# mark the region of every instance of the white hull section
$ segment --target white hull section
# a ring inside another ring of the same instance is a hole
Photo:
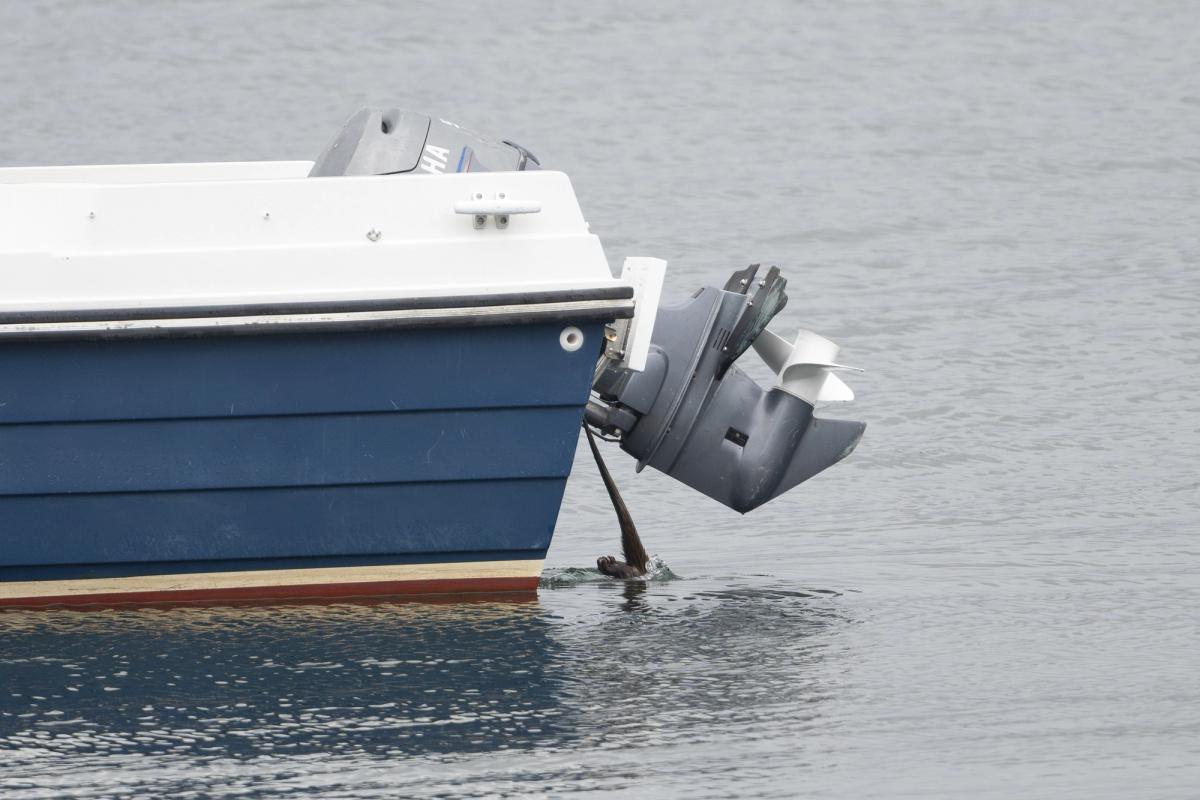
[[[319,178],[277,176],[303,174],[291,161],[275,167],[265,165],[197,165],[61,168],[0,170],[0,312],[387,299],[574,290],[630,285],[613,277],[598,239],[589,232],[566,174],[546,171]],[[536,204],[538,212],[514,215],[503,229],[491,223],[476,228],[473,216],[454,209],[476,197],[507,197],[510,204]],[[136,178],[139,168],[152,183],[120,182]],[[234,180],[229,176],[245,174],[276,176]]]

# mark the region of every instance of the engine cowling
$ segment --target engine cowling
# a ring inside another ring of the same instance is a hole
[[[817,402],[853,399],[853,394],[834,372],[852,368],[836,363],[837,345],[822,337],[803,330],[792,344],[765,327],[786,303],[785,281],[774,266],[759,280],[756,266],[735,273],[724,288],[706,287],[681,305],[659,307],[644,370],[634,371],[611,361],[603,366],[594,385],[595,394],[587,409],[587,421],[607,434],[619,436],[621,448],[638,460],[638,471],[649,465],[742,513],[762,505],[846,457],[856,447],[866,427],[864,422],[819,418],[814,413]],[[733,363],[752,345],[778,375],[777,385],[766,390]]]

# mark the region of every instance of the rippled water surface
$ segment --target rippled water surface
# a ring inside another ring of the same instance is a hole
[[[849,461],[744,518],[611,451],[610,461],[649,547],[670,566],[651,582],[622,585],[587,569],[618,545],[614,517],[584,447],[579,453],[540,595],[535,601],[0,614],[0,796],[344,797],[554,795],[592,789],[649,797],[1194,797],[1200,784],[1200,354],[1200,13],[1194,3],[1053,2],[991,8],[949,3],[550,4],[110,3],[7,3],[0,12],[0,164],[311,158],[357,104],[396,102],[519,141],[570,176],[613,265],[630,253],[669,258],[673,297],[756,260],[784,267],[792,300],[773,326],[787,335],[803,324],[838,340],[845,361],[865,367],[855,404],[827,412],[869,421],[866,438]]]

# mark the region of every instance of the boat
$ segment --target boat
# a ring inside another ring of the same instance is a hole
[[[565,174],[546,169],[523,146],[490,140],[445,121],[398,109],[364,109],[350,118],[315,161],[0,168],[0,606],[167,604],[536,590],[584,423],[639,459],[739,512],[749,511],[840,460],[856,446],[865,424],[816,417],[818,402],[850,399],[833,343],[807,331],[786,340],[765,327],[787,299],[779,270],[739,269],[723,287],[706,287],[682,304],[660,307],[665,261],[629,257],[615,276]],[[776,370],[779,385],[762,389],[733,363],[751,346]]]

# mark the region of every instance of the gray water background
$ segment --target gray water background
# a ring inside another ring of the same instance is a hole
[[[367,102],[419,108],[529,146],[547,165],[567,171],[614,267],[629,254],[669,258],[668,296],[679,297],[754,260],[783,266],[792,300],[773,326],[785,334],[807,326],[840,342],[844,361],[864,367],[855,404],[829,412],[869,421],[863,444],[847,462],[744,518],[611,451],[610,461],[648,544],[678,577],[627,587],[583,571],[618,545],[614,519],[584,447],[577,458],[540,597],[535,603],[421,604],[83,613],[17,613],[0,616],[0,796],[346,797],[556,795],[587,789],[647,797],[1194,797],[1200,794],[1200,544],[1200,398],[1200,6],[1194,3],[792,3],[430,4],[301,2],[40,3],[0,9],[0,165],[312,158],[351,110]]]

